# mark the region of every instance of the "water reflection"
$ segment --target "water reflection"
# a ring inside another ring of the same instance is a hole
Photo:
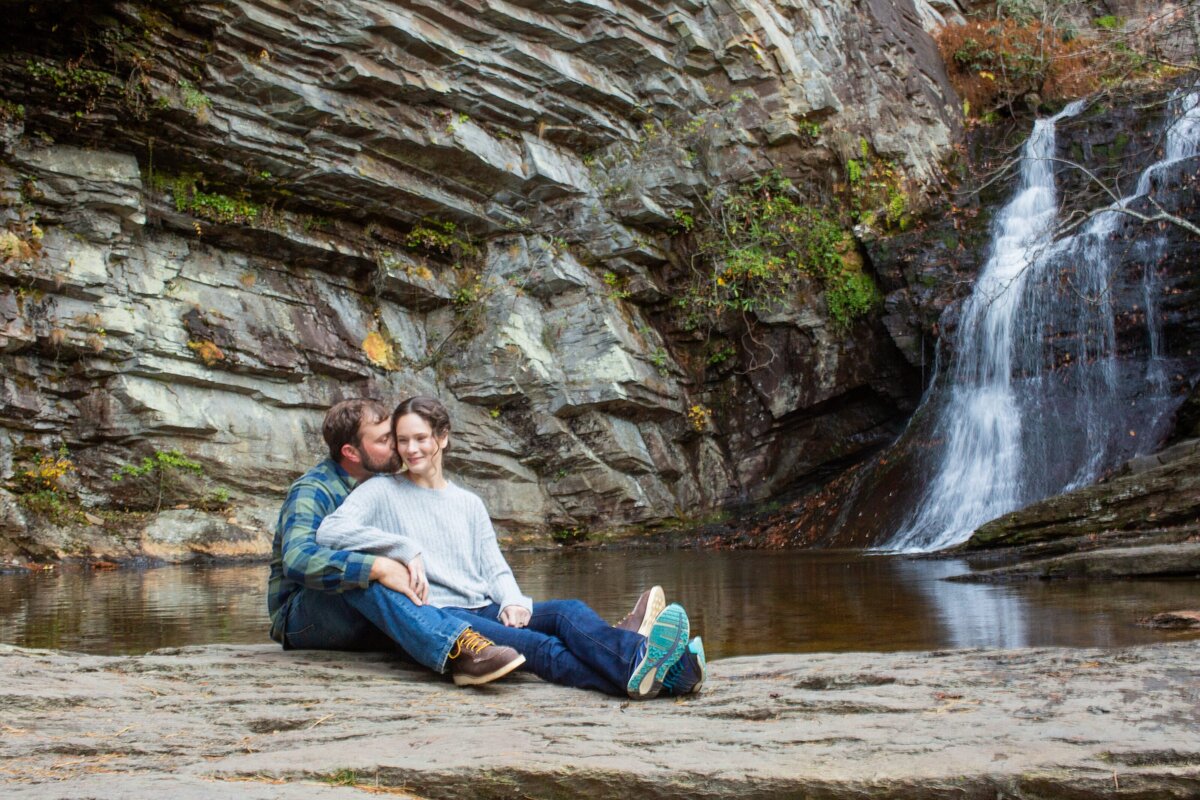
[[[1020,648],[1031,645],[1029,620],[1037,615],[1024,598],[1001,587],[976,584],[952,583],[940,579],[969,572],[964,562],[954,560],[938,561],[899,561],[894,564],[898,580],[917,587],[940,623],[949,647],[959,648],[980,647]]]
[[[266,568],[260,565],[217,568],[169,567],[149,570],[71,571],[23,576],[0,576],[0,641],[26,646],[98,653],[138,653],[159,647],[198,643],[241,643],[261,640],[267,623],[265,604]]]
[[[920,650],[957,647],[1114,646],[1163,641],[1184,636],[1138,628],[1133,622],[1142,615],[1195,606],[1195,581],[1102,583],[1036,582],[995,586],[951,583],[940,578],[967,571],[960,562],[824,551],[778,552],[567,552],[561,553],[513,553],[509,558],[524,590],[536,598],[581,597],[609,619],[621,618],[643,587],[661,582],[671,599],[685,603],[711,657],[783,652]],[[0,576],[0,643],[97,653],[140,653],[160,647],[205,643],[266,642],[265,565],[212,568],[172,567],[144,571],[80,572]]]

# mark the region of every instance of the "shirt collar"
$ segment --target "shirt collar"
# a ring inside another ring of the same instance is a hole
[[[342,466],[332,459],[326,459],[326,469],[352,489],[357,485],[358,481],[345,470]]]

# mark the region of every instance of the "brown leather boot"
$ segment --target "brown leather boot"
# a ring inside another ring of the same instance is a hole
[[[500,678],[517,668],[525,662],[525,657],[511,647],[499,646],[468,627],[458,638],[449,656],[451,671],[455,685],[481,685]]]
[[[665,596],[663,589],[656,585],[642,593],[631,612],[613,627],[638,633],[643,636],[647,636],[657,617],[666,607]]]

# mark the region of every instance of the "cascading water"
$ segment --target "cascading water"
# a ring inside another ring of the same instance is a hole
[[[996,218],[990,255],[963,309],[953,364],[931,390],[917,416],[935,418],[928,444],[934,455],[933,474],[910,515],[883,549],[898,551],[932,551],[958,544],[985,522],[1044,497],[1094,481],[1108,468],[1160,441],[1169,402],[1159,339],[1155,264],[1165,245],[1165,236],[1154,236],[1139,245],[1148,358],[1136,360],[1118,358],[1114,277],[1114,232],[1131,220],[1127,213],[1184,162],[1196,158],[1200,141],[1200,94],[1175,96],[1161,159],[1142,174],[1135,192],[1094,215],[1078,233],[1053,242],[1058,219],[1054,176],[1056,122],[1079,113],[1084,103],[1073,103],[1052,119],[1039,120],[1021,153],[1019,190]]]

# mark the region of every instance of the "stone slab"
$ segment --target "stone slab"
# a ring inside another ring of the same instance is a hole
[[[639,703],[553,686],[523,674],[488,687],[464,690],[384,655],[282,651],[272,645],[194,647],[130,657],[88,656],[1,646],[0,795],[7,797],[362,797],[361,790],[427,797],[629,797],[984,798],[1197,797],[1200,788],[1200,640],[1131,649],[1044,649],[758,656],[715,661],[702,695]]]

